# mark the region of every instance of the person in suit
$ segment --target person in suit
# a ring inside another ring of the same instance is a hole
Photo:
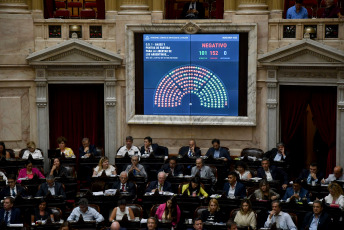
[[[193,139],[189,141],[189,146],[184,146],[180,148],[179,153],[180,156],[184,157],[185,155],[189,157],[199,157],[201,156],[201,152],[200,148],[196,146],[196,142]]]
[[[223,158],[224,161],[229,161],[231,160],[230,155],[227,149],[221,147],[220,144],[220,140],[218,139],[213,139],[212,142],[213,147],[209,148],[206,154],[207,157],[211,156],[216,159]]]
[[[159,172],[158,175],[158,179],[157,181],[153,181],[151,182],[146,190],[146,192],[155,192],[157,189],[160,192],[166,191],[167,192],[172,192],[172,188],[170,183],[166,181],[166,178],[167,176],[165,172]]]
[[[233,172],[230,172],[228,175],[228,182],[225,183],[223,188],[224,194],[231,198],[239,197],[243,198],[246,197],[246,189],[245,185],[244,185],[238,181],[237,180],[238,176],[237,173]]]
[[[203,222],[211,222],[215,223],[216,222],[218,223],[223,222],[221,223],[225,222],[226,218],[220,210],[220,208],[217,200],[215,199],[211,199],[209,202],[207,210],[203,210],[201,214],[201,218]]]
[[[27,195],[26,190],[21,186],[17,184],[16,183],[16,177],[13,175],[9,175],[7,181],[8,179],[8,186],[5,187],[1,190],[0,195],[0,199],[2,199],[9,196],[15,197],[18,195],[22,195],[20,196],[26,197]]]
[[[177,163],[177,158],[173,156],[169,159],[169,163],[163,165],[162,168],[158,171],[162,172],[162,171],[166,173],[168,175],[176,176],[181,175],[183,175],[183,166],[178,164]]]
[[[195,177],[198,173],[201,178],[211,179],[212,183],[214,184],[216,183],[216,179],[214,174],[212,170],[209,166],[205,166],[202,158],[197,158],[196,161],[196,166],[194,166],[191,170],[191,176]]]
[[[0,211],[0,222],[1,224],[4,220],[5,225],[21,223],[20,212],[20,210],[16,208],[13,207],[14,203],[14,198],[10,197],[6,197],[4,200],[3,204],[3,208]]]
[[[307,189],[302,188],[301,183],[302,183],[300,179],[296,179],[294,182],[292,187],[288,187],[286,191],[282,200],[289,202],[293,199],[295,199],[295,202],[299,202],[303,200],[301,199],[307,198],[307,204],[310,200],[309,197],[309,193]]]
[[[148,156],[152,154],[155,156],[157,152],[158,148],[158,145],[156,144],[152,144],[152,138],[149,136],[148,136],[144,138],[144,145],[141,147],[140,152],[142,156]]]
[[[98,156],[98,154],[96,150],[96,146],[95,145],[91,145],[90,142],[89,138],[86,137],[82,139],[82,146],[79,147],[79,157],[82,158],[88,158],[92,155],[94,156]]]
[[[332,229],[331,226],[331,219],[329,215],[325,212],[323,210],[323,204],[320,200],[315,200],[313,203],[313,212],[310,212],[305,215],[302,225],[300,229],[301,230],[315,229],[320,230]]]
[[[287,188],[288,180],[288,175],[283,170],[278,168],[275,166],[270,166],[270,162],[268,158],[263,158],[261,165],[263,167],[258,168],[257,173],[257,177],[265,179],[268,181],[279,180],[283,183],[281,187],[285,190]]]
[[[290,153],[287,151],[285,151],[285,147],[284,143],[280,142],[281,143],[277,143],[276,148],[274,148],[265,153],[264,156],[269,159],[270,159],[270,162],[285,162],[289,163],[290,161]]]
[[[319,185],[324,177],[324,173],[320,171],[319,171],[317,163],[313,162],[314,163],[311,163],[308,170],[307,169],[303,169],[298,178],[303,182],[305,182],[310,185],[315,184]]]
[[[112,189],[116,189],[120,191],[121,192],[125,192],[129,193],[130,196],[134,197],[136,194],[136,188],[134,184],[128,181],[128,174],[126,171],[122,171],[119,177],[120,180],[115,182],[112,187]]]
[[[205,15],[205,9],[202,3],[199,2],[195,0],[193,0],[189,2],[184,4],[182,13],[181,18],[190,19],[204,19]]]
[[[43,197],[47,196],[49,192],[54,196],[62,196],[65,200],[66,196],[65,192],[61,183],[57,182],[55,182],[55,180],[54,176],[49,175],[46,179],[46,182],[42,183],[37,193],[36,194],[37,197],[43,196]]]

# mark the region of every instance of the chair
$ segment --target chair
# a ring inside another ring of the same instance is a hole
[[[57,222],[61,220],[62,216],[62,212],[60,208],[54,207],[49,207],[51,211],[54,216],[54,221]]]
[[[96,147],[96,151],[98,155],[103,157],[104,155],[104,148],[98,147]]]
[[[127,204],[128,207],[131,208],[135,217],[139,217],[141,220],[143,216],[143,210],[141,206],[137,204]]]
[[[100,207],[98,205],[94,204],[88,204],[88,206],[94,208],[96,211],[100,213]]]
[[[69,18],[70,16],[70,12],[67,8],[67,3],[66,5],[67,0],[55,0],[56,11],[54,17],[57,18]]]
[[[74,18],[79,18],[80,16],[80,8],[82,8],[82,2],[81,2],[78,0],[71,0],[71,1],[67,3],[67,6],[70,8],[72,8],[72,13],[71,17]],[[76,9],[78,10],[76,15],[74,15],[74,8],[78,8]]]
[[[201,215],[203,211],[208,209],[208,206],[199,206],[201,207],[197,207],[194,213],[194,219],[199,218]]]
[[[8,151],[10,155],[10,158],[15,158],[15,153],[13,149],[6,149],[6,151]]]
[[[156,204],[152,206],[150,210],[150,217],[155,217],[155,214],[160,204]]]
[[[209,166],[211,169],[216,179],[217,182],[218,176],[217,170],[216,166],[210,165]]]
[[[72,178],[77,178],[77,174],[74,166],[63,166],[66,168],[67,172],[67,176],[74,177]]]
[[[167,152],[167,157],[169,153],[169,152],[167,147],[158,145],[157,154],[158,155],[160,155],[165,156]]]
[[[240,211],[240,208],[235,208],[237,209],[233,209],[230,213],[230,218],[233,219],[234,219],[238,211]]]
[[[82,18],[89,19],[95,19],[96,17],[96,10],[93,8],[97,8],[97,4],[96,0],[84,0],[84,4],[83,8],[80,13],[80,17]]]
[[[297,225],[298,227],[298,218],[296,214],[294,213],[289,213],[291,212],[287,213],[291,216],[291,218],[293,221],[296,227]]]
[[[247,157],[249,156],[259,158],[263,158],[264,153],[263,150],[256,148],[244,148],[241,152],[241,156],[243,157],[247,156]]]

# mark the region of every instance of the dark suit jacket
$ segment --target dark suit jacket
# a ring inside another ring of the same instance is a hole
[[[270,159],[270,162],[274,162],[274,159],[278,152],[278,149],[276,148],[274,148],[270,150],[265,153],[264,156],[265,157]],[[287,151],[285,151],[286,158],[282,160],[285,162],[290,163],[291,159],[290,158],[290,153]]]
[[[332,229],[331,226],[331,219],[329,215],[327,213],[323,212],[322,213],[319,219],[318,226],[317,230],[325,230]],[[313,212],[310,212],[305,215],[301,228],[299,229],[302,230],[308,229],[313,219]]]
[[[273,180],[280,180],[283,184],[287,184],[288,182],[288,177],[287,173],[282,170],[283,169],[277,168],[278,167],[272,165],[271,167],[270,165],[270,172],[272,176]],[[261,166],[257,171],[257,177],[261,178],[265,178],[266,180],[266,175],[264,170]]]
[[[240,182],[237,181],[236,187],[235,190],[234,196],[243,198],[246,197],[246,189],[245,185],[240,183]],[[223,190],[226,195],[228,194],[230,186],[228,181],[227,183],[224,184]]]
[[[11,211],[10,225],[11,224],[23,223],[21,221],[20,214],[20,210],[16,208],[12,208]],[[4,222],[5,210],[3,208],[0,211],[0,224],[3,220]]]
[[[310,202],[309,195],[309,194],[308,190],[307,190],[303,188],[301,188],[299,193],[300,199],[301,199],[305,197],[307,198],[307,202]],[[288,187],[283,198],[284,202],[285,201],[293,195],[294,195],[294,191],[292,187]]]
[[[61,196],[62,194],[63,198],[66,198],[66,195],[64,191],[61,183],[57,182],[56,181],[54,186],[55,190],[55,196]],[[41,184],[40,188],[36,194],[36,196],[41,196],[45,197],[48,193],[49,189],[48,191],[48,185],[46,182]]]
[[[175,167],[174,172],[174,176],[176,176],[180,174],[183,174],[183,167],[182,165],[178,165],[178,163]],[[159,171],[160,173],[160,171],[164,171],[166,173],[170,173],[171,169],[170,168],[169,163],[166,164],[165,163]]]
[[[126,190],[129,194],[129,195],[134,197],[135,195],[136,197],[136,189],[135,185],[131,182],[127,181],[126,186]],[[112,189],[122,190],[121,189],[121,182],[119,181],[117,181],[113,184]]]
[[[310,173],[310,171],[311,170],[303,169],[299,176],[299,179],[304,180],[307,184],[307,179]],[[324,174],[320,171],[319,170],[316,174],[318,181],[317,180],[316,184],[320,184],[322,179],[324,178]],[[311,182],[312,181],[315,179],[311,178]]]
[[[230,155],[227,149],[220,147],[220,153],[219,157],[224,157],[228,159],[229,162],[231,160]],[[212,146],[211,148],[209,148],[206,154],[206,156],[213,156],[214,158],[214,154],[215,150]]]
[[[156,156],[158,148],[158,144],[153,144],[151,145],[152,147],[153,152],[150,154],[154,154],[154,156]],[[145,154],[145,147],[143,146],[141,146],[140,153],[141,151],[141,155]]]
[[[196,19],[204,19],[205,15],[205,9],[202,3],[198,2],[196,2],[196,9],[198,12],[198,13],[195,18]],[[187,14],[187,12],[189,9],[190,4],[191,0],[190,2],[184,4],[183,10],[182,13],[181,18],[186,18]]]
[[[214,217],[214,222],[218,222],[217,223],[221,222],[225,222],[226,220],[226,218],[221,211],[216,211]],[[202,210],[201,217],[202,221],[205,222],[207,221],[209,214],[210,216],[210,211],[206,210],[204,210],[203,212]]]
[[[53,176],[56,177],[60,177],[64,174],[65,176],[69,176],[68,173],[67,169],[63,166],[61,164],[60,166],[60,170],[58,171],[55,170],[53,173]]]
[[[98,156],[95,145],[89,145],[89,153],[93,154],[93,156]],[[81,146],[79,148],[79,157],[81,157],[85,155],[86,153],[84,152],[84,148],[85,147]]]
[[[158,181],[154,181],[150,182],[150,183],[147,189],[146,188],[146,192],[150,192],[154,189],[157,189],[158,187]],[[169,182],[165,181],[163,187],[163,191],[173,192],[172,191],[171,184]]]
[[[189,150],[189,146],[184,146],[182,147],[181,147],[179,151],[179,155],[183,156],[183,157],[188,154]],[[193,156],[200,157],[201,155],[201,151],[199,147],[195,147],[195,155]]]
[[[8,196],[12,196],[10,189],[10,188],[11,187],[7,186],[1,190],[0,195],[0,199],[4,199],[3,198]],[[26,191],[22,186],[18,185],[16,185],[17,193],[16,195],[21,194],[22,197],[26,197],[27,195]]]

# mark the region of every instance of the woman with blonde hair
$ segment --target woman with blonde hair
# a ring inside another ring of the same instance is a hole
[[[337,205],[340,207],[338,208],[344,209],[344,200],[343,191],[340,185],[334,182],[328,185],[329,195],[328,195],[324,198],[326,203],[330,204],[331,205]]]
[[[43,156],[40,150],[36,148],[36,146],[35,142],[31,141],[27,143],[27,150],[25,150],[24,155],[23,153],[22,159],[28,159],[30,155],[31,155],[33,159],[43,159]]]
[[[94,168],[93,175],[93,177],[100,177],[104,170],[106,175],[106,176],[117,175],[115,167],[111,165],[109,165],[109,159],[106,157],[102,157],[99,162],[98,166]]]
[[[202,210],[201,217],[202,221],[205,222],[215,222],[220,223],[220,222],[224,223],[226,220],[223,214],[220,210],[218,202],[216,199],[211,199],[209,202],[208,209],[203,211]]]
[[[255,230],[257,225],[256,216],[253,210],[252,209],[252,205],[249,199],[243,199],[241,203],[240,209],[237,213],[235,217],[234,221],[240,228],[243,227],[250,227]]]

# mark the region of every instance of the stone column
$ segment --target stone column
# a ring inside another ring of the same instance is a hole
[[[344,69],[342,68],[341,68],[338,73],[338,77],[337,98],[337,107],[338,105],[337,114],[337,125],[336,130],[337,128],[336,139],[336,165],[344,165],[344,154],[343,156],[344,148]]]
[[[263,14],[267,14],[269,13],[268,9],[268,5],[266,4],[267,0],[238,0],[238,9],[237,14],[252,15]]]
[[[270,14],[270,18],[275,19],[282,19],[284,6],[284,1],[282,0],[270,0],[269,3]]]
[[[43,17],[44,8],[43,1],[41,0],[29,0],[32,1],[31,6],[33,18],[38,19],[43,19],[44,15]]]
[[[7,14],[5,13],[12,14],[28,14],[30,13],[28,5],[26,0],[0,0],[0,13]],[[30,2],[31,0],[28,2]]]
[[[36,80],[35,78],[36,85],[36,95],[37,115],[38,137],[38,141],[37,145],[41,148],[44,154],[44,170],[46,173],[49,169],[49,161],[48,157],[49,141],[49,120],[48,97],[48,85],[46,77],[46,66],[36,66]]]
[[[120,6],[120,10],[119,14],[124,15],[146,15],[150,14],[149,9],[148,0],[122,0],[122,4]]]
[[[277,105],[278,105],[278,90],[277,73],[277,69],[269,68],[267,71],[267,101],[266,103],[268,111],[267,116],[268,116],[267,120],[268,121],[267,123],[268,127],[267,128],[268,136],[267,140],[268,140],[267,146],[269,150],[275,147],[279,137],[279,128],[278,130],[279,125]]]
[[[117,14],[117,2],[119,1],[113,0],[105,0],[105,3],[106,17],[104,18],[109,19],[114,19],[116,14]]]
[[[153,3],[152,16],[152,20],[161,20],[165,17],[163,15],[164,9],[164,0],[154,0]]]
[[[109,66],[105,71],[106,76],[105,83],[104,95],[105,105],[105,155],[109,158],[109,162],[114,165],[115,161],[115,156],[117,143],[116,130],[117,125],[116,120],[116,100],[117,102],[116,95],[116,84],[117,80],[115,76],[115,66]]]
[[[236,8],[236,1],[239,1],[237,0],[224,0],[224,19],[231,19],[231,17],[235,14]]]

